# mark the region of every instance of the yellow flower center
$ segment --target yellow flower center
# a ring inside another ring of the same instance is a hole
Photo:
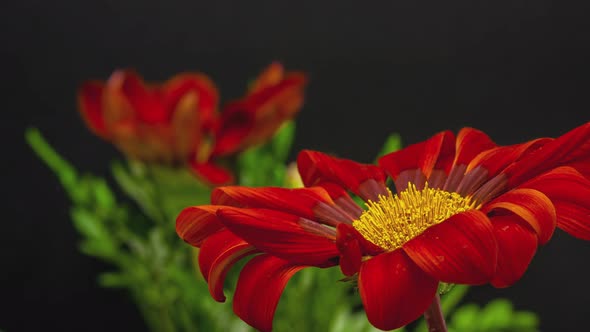
[[[427,182],[423,190],[418,190],[414,184],[409,183],[408,188],[394,196],[388,189],[389,195],[380,195],[377,202],[367,201],[367,208],[358,219],[353,222],[353,226],[368,240],[374,244],[388,251],[392,251],[399,248],[405,243],[424,232],[428,228],[439,223],[456,214],[474,208],[474,204],[469,199],[454,192],[449,192],[438,189],[429,188]]]

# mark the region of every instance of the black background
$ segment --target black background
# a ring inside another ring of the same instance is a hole
[[[559,135],[590,119],[588,94],[590,71],[585,64],[590,60],[590,9],[586,1],[319,1],[176,1],[128,0],[123,1],[37,0],[2,4],[2,87],[3,179],[3,211],[7,211],[0,222],[0,328],[9,331],[65,331],[146,330],[137,311],[123,292],[98,288],[94,276],[110,267],[77,252],[79,238],[68,218],[68,199],[52,173],[35,157],[24,143],[23,134],[27,126],[37,126],[56,149],[81,170],[108,177],[107,161],[119,157],[117,150],[88,133],[75,108],[75,89],[86,78],[106,79],[115,68],[135,67],[149,81],[159,81],[182,71],[202,71],[217,82],[224,100],[240,97],[247,81],[273,60],[282,61],[288,68],[306,71],[310,76],[306,104],[297,120],[297,136],[292,158],[300,148],[318,149],[370,163],[388,133],[399,132],[406,144],[420,141],[441,130],[471,126],[484,130],[500,144],[515,143],[537,137]],[[541,315],[543,331],[579,331],[588,325],[590,285],[590,245],[558,231],[551,243],[541,249],[523,279],[511,288],[500,290],[484,287],[473,288],[467,299],[482,303],[494,297],[509,297],[519,309],[533,310]]]

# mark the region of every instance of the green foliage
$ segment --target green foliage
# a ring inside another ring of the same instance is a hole
[[[291,149],[295,135],[295,122],[291,121],[283,124],[279,129],[272,139],[269,144],[277,163],[284,165]]]
[[[263,145],[253,147],[241,153],[237,159],[237,167],[240,185],[259,187],[257,186],[281,185],[284,181],[286,167],[285,166],[293,140],[295,131],[295,123],[291,121],[284,124],[270,142]]]
[[[208,204],[211,188],[199,181],[186,168],[179,169],[156,165],[148,165],[135,161],[129,161],[126,165],[117,161],[112,163],[111,168],[114,178],[126,195],[133,199],[150,219],[166,225],[171,225],[180,211],[186,207],[194,205]]]
[[[474,304],[467,304],[457,309],[455,313],[449,321],[449,331],[458,332],[476,331],[477,332],[507,332],[511,331],[528,332],[538,331],[539,320],[534,313],[527,311],[516,311],[509,300],[505,299],[495,299],[482,308]]]
[[[229,328],[246,330],[250,328],[231,313],[231,306],[216,303],[209,295],[206,283],[197,275],[192,263],[191,248],[176,236],[174,228],[174,215],[189,204],[203,204],[206,196],[208,201],[209,190],[185,173],[158,167],[147,168],[143,165],[131,163],[126,167],[119,163],[113,163],[113,174],[125,193],[135,201],[140,209],[118,203],[116,196],[103,178],[89,175],[81,175],[50,146],[36,129],[29,129],[26,133],[26,139],[34,151],[56,175],[72,201],[71,214],[72,223],[81,236],[80,250],[84,253],[111,263],[114,269],[99,275],[98,280],[103,287],[127,288],[152,331],[225,331]]]
[[[290,280],[285,289],[278,306],[273,324],[275,331],[320,331],[337,332],[380,331],[371,326],[363,311],[359,296],[354,290],[351,283],[338,281],[344,278],[338,267],[326,268],[328,269],[312,268],[307,268],[300,271]]]
[[[444,314],[446,312],[446,317],[455,310],[457,306],[464,297],[469,289],[469,286],[465,285],[455,285],[448,290],[441,297],[441,308]]]
[[[27,141],[35,152],[56,175],[73,203],[70,213],[73,223],[79,233],[83,235],[83,241],[81,245],[81,250],[86,253],[110,261],[117,261],[117,247],[123,245],[120,239],[112,235],[121,231],[119,227],[125,221],[128,211],[122,206],[117,205],[114,194],[103,179],[87,175],[81,175],[54,150],[43,138],[37,129],[28,129],[25,135]]]

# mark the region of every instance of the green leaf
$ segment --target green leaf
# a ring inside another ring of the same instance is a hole
[[[449,324],[460,331],[469,331],[469,329],[473,329],[477,326],[478,322],[479,307],[475,304],[468,304],[462,306],[458,308],[452,316]]]
[[[334,310],[329,332],[379,332],[382,331],[372,326],[368,321],[364,312],[364,311],[352,313],[350,309],[346,306],[341,306]],[[395,330],[395,331],[400,332],[404,331],[404,328]]]
[[[352,194],[351,193],[351,197],[356,204],[363,209],[366,209],[367,207],[367,202],[366,202],[360,197],[356,195]]]
[[[282,183],[286,166],[277,158],[267,146],[262,146],[248,149],[239,155],[237,161],[237,168],[239,172],[239,184],[246,186],[254,186],[279,185]]]
[[[490,302],[481,309],[475,304],[466,304],[457,309],[449,321],[449,330],[460,332],[474,331],[483,332],[507,332],[511,331],[528,332],[533,332],[538,331],[539,320],[535,314],[527,311],[515,311],[512,304],[509,300],[500,298],[501,299],[495,299]]]
[[[114,195],[104,180],[93,176],[80,176],[74,167],[59,155],[47,142],[43,137],[38,129],[34,128],[28,128],[25,132],[25,136],[26,140],[38,157],[53,171],[73,202],[77,204],[95,204],[99,209],[106,210],[112,208],[115,204],[115,200]]]
[[[98,208],[105,210],[109,210],[113,209],[116,205],[116,199],[113,193],[108,186],[105,180],[101,178],[95,178],[92,184],[92,191]]]
[[[113,176],[121,188],[130,198],[134,200],[146,216],[152,220],[167,225],[173,224],[176,217],[184,208],[195,205],[208,204],[212,188],[201,182],[187,169],[154,164],[146,164],[136,161],[130,161],[125,165],[117,161],[111,165]]]
[[[291,121],[285,123],[277,132],[273,138],[265,144],[252,147],[244,151],[237,156],[236,163],[236,169],[238,173],[238,181],[240,185],[247,186],[281,186],[284,182],[287,167],[286,163],[295,133],[295,123]]]
[[[469,289],[469,286],[460,284],[458,285],[455,284],[448,292],[441,297],[441,308],[446,317],[447,316],[454,311],[456,307],[464,297]]]
[[[480,313],[478,321],[478,325],[481,329],[486,330],[500,330],[508,328],[511,324],[512,314],[513,309],[512,305],[508,300],[504,299],[495,299],[486,305]]]
[[[43,137],[38,129],[34,128],[28,128],[25,132],[25,139],[32,149],[40,159],[44,161],[47,166],[55,173],[62,185],[73,201],[79,201],[81,198],[81,190],[77,187],[78,177],[74,168],[59,155],[47,142]]]
[[[75,206],[70,210],[71,217],[78,231],[84,235],[88,238],[92,239],[103,240],[109,236],[107,231],[104,228],[104,226],[95,214],[79,206]]]
[[[280,301],[275,316],[274,324],[276,331],[324,331],[339,332],[378,331],[370,325],[362,308],[360,297],[353,290],[352,283],[340,282],[344,277],[338,267],[324,269],[316,268],[308,268],[304,269],[291,278],[285,289]]]
[[[189,206],[207,204],[210,202],[210,195],[212,188],[198,180],[187,168],[177,168],[159,165],[149,165],[147,178],[153,182],[156,190],[154,199],[156,200],[153,204],[159,205],[168,220],[174,221],[181,210]]]
[[[515,330],[524,330],[528,329],[531,331],[535,331],[540,323],[538,316],[534,312],[522,311],[513,313],[512,318],[512,325],[516,328]]]
[[[137,173],[132,173],[124,166],[119,162],[114,162],[111,166],[111,170],[114,178],[117,182],[123,191],[133,199],[148,217],[157,222],[166,223],[166,218],[163,212],[157,207],[159,206],[153,204],[155,200],[155,191],[154,184],[145,177]]]
[[[288,121],[282,125],[274,136],[271,141],[271,145],[273,154],[276,161],[281,163],[285,163],[290,151],[295,135],[296,130],[294,121]]]
[[[128,287],[134,283],[134,280],[129,275],[119,272],[108,272],[104,273],[101,273],[98,278],[99,283],[102,287],[113,288],[123,288]]]

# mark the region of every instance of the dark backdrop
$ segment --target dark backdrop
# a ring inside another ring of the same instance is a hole
[[[540,136],[555,136],[589,120],[588,101],[590,12],[586,1],[507,0],[495,1],[239,1],[63,0],[59,1],[25,0],[3,5],[1,41],[3,84],[2,112],[3,154],[3,217],[0,225],[0,328],[9,332],[46,330],[71,331],[145,330],[139,315],[124,293],[98,288],[94,276],[109,267],[78,252],[78,236],[68,220],[68,199],[53,175],[23,143],[23,128],[36,125],[62,154],[82,170],[108,176],[107,161],[119,157],[117,150],[88,133],[75,109],[75,88],[87,78],[106,79],[115,68],[134,67],[149,80],[162,80],[180,71],[195,70],[209,74],[218,84],[225,100],[240,96],[247,81],[272,60],[282,61],[288,68],[308,71],[310,78],[306,104],[299,117],[294,152],[303,148],[326,150],[361,161],[370,162],[388,133],[399,132],[406,144],[420,141],[441,130],[473,126],[487,132],[500,144],[514,143]],[[473,288],[468,299],[482,303],[494,297],[509,297],[519,309],[529,309],[541,314],[543,331],[573,331],[588,324],[590,285],[590,245],[558,232],[550,244],[541,249],[523,279],[510,289]]]

